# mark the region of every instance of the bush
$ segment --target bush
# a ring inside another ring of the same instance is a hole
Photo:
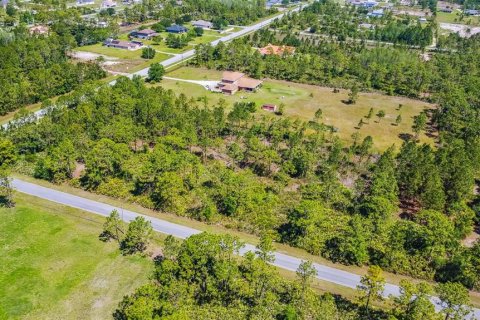
[[[156,52],[153,48],[147,47],[142,50],[142,52],[141,57],[145,59],[153,59],[155,56]]]

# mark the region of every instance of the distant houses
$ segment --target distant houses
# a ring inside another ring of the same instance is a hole
[[[188,30],[187,28],[181,25],[174,25],[167,27],[165,30],[170,33],[176,33],[178,34],[187,32]]]
[[[160,34],[151,29],[143,29],[145,30],[134,31],[129,34],[129,36],[133,38],[137,38],[142,39],[149,40],[154,37]]]
[[[279,55],[281,56],[286,54],[290,55],[295,53],[295,47],[282,45],[283,46],[278,46],[270,44],[266,46],[258,49],[261,54],[264,55]]]
[[[76,3],[77,6],[95,5],[93,4],[95,4],[94,0],[77,0]]]
[[[379,18],[383,17],[384,13],[384,10],[383,9],[379,9],[377,10],[373,10],[373,11],[368,13],[367,15],[368,17]]]
[[[247,77],[244,73],[227,71],[223,73],[221,82],[218,84],[218,88],[225,94],[232,95],[236,93],[237,91],[242,90],[252,92],[256,91],[260,87],[263,82],[260,80],[258,80]]]
[[[364,1],[366,0],[349,0],[348,3],[355,6],[360,6],[368,8],[372,8],[378,6],[378,2],[370,0]]]
[[[197,21],[192,21],[191,23],[193,27],[198,27],[204,29],[213,29],[213,23],[209,21],[201,20],[195,20]]]
[[[102,44],[107,47],[122,49],[127,50],[135,50],[139,49],[143,47],[143,43],[138,41],[126,41],[118,40],[108,39]]]
[[[106,0],[102,2],[101,7],[102,8],[106,9],[110,8],[114,8],[118,5],[117,4],[115,1],[111,0]]]

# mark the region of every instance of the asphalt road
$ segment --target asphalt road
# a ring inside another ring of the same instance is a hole
[[[108,216],[113,210],[117,210],[124,221],[128,222],[134,219],[138,216],[142,216],[151,222],[153,229],[158,232],[184,239],[192,235],[200,233],[201,231],[185,226],[173,223],[120,208],[99,202],[44,187],[17,179],[13,179],[12,184],[17,191],[37,197],[67,206],[76,208],[102,216]],[[353,273],[315,263],[314,266],[317,271],[317,278],[332,283],[346,287],[355,289],[360,281],[360,276]],[[277,252],[274,252],[275,260],[272,264],[278,267],[291,271],[296,271],[302,260],[296,257]],[[400,292],[398,286],[390,284],[386,284],[383,294],[386,298],[391,295],[398,296]],[[255,245],[247,244],[240,251],[241,256],[250,251],[255,251]],[[480,319],[480,309],[474,309],[473,315],[476,319]],[[440,309],[437,298],[432,296],[432,301],[436,304],[437,310]]]

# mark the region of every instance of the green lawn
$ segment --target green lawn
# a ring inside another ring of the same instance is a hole
[[[136,256],[125,257],[120,254],[115,243],[103,243],[98,238],[103,222],[102,218],[82,211],[66,207],[25,195],[20,194],[16,196],[17,206],[13,209],[0,209],[0,267],[2,271],[0,277],[0,319],[104,319],[109,318],[122,297],[146,281],[151,273],[152,263],[149,259]]]
[[[437,14],[437,22],[442,23],[464,24],[467,25],[476,26],[480,25],[480,17],[476,16],[464,16],[462,20],[460,17],[461,16],[460,11],[455,10],[451,13],[447,13],[438,11]]]
[[[260,90],[255,93],[238,92],[235,96],[230,96],[209,92],[199,85],[164,79],[160,85],[177,93],[183,93],[188,96],[199,97],[207,96],[210,104],[215,104],[221,99],[225,99],[231,107],[235,101],[255,101],[259,107],[264,103],[285,104],[285,115],[307,120],[312,119],[316,110],[321,107],[323,114],[323,122],[338,128],[338,134],[344,141],[352,141],[351,135],[355,132],[359,132],[362,138],[370,134],[374,139],[375,146],[379,150],[384,150],[393,144],[401,145],[402,141],[399,135],[403,133],[413,134],[411,128],[413,121],[413,117],[426,108],[434,107],[422,101],[400,97],[388,96],[378,93],[360,93],[358,101],[355,105],[347,105],[341,101],[348,99],[348,91],[342,90],[338,93],[333,93],[331,88],[293,83],[284,81],[266,80]],[[168,76],[181,79],[204,80],[221,80],[221,71],[183,67],[167,74]],[[387,115],[379,123],[375,117],[363,125],[361,129],[355,129],[361,118],[367,114],[370,108],[374,108],[375,113],[383,109]],[[403,120],[399,126],[392,125],[399,113]],[[425,142],[432,142],[429,138],[422,134],[420,139]],[[399,103],[403,105],[401,111],[397,110]],[[259,111],[266,114],[267,112]]]
[[[80,47],[75,49],[77,51],[82,51],[94,53],[116,58],[132,60],[137,59],[141,59],[142,49],[136,50],[128,50],[115,48],[111,48],[104,46],[100,43],[98,44]],[[157,53],[154,58],[164,60],[168,58],[168,55],[164,54]]]

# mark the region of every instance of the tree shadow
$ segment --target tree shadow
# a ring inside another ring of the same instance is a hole
[[[406,142],[411,141],[415,138],[414,137],[412,134],[406,133],[401,133],[397,136],[401,139]]]

